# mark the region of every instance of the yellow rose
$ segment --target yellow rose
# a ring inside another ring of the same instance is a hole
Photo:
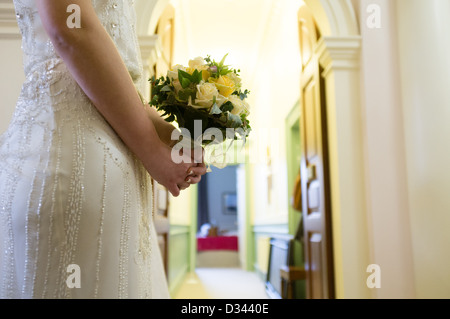
[[[217,79],[215,79],[211,78],[210,81],[214,83],[222,96],[227,97],[228,97],[234,92],[236,88],[235,84],[229,77],[225,75],[226,76],[221,76]]]
[[[211,76],[210,72],[205,69],[206,70],[202,70],[202,75],[203,81],[205,81],[206,82],[209,78]]]
[[[186,70],[186,72],[192,75],[195,70],[202,71],[202,80],[206,82],[210,76],[209,70],[208,72],[207,70],[208,66],[206,66],[202,68],[194,68],[188,67]]]
[[[232,95],[228,97],[228,100],[232,103],[234,108],[230,112],[235,115],[240,115],[244,113],[248,113],[249,111],[249,104],[245,101],[240,99],[240,97],[236,95]]]
[[[189,67],[187,69],[186,67],[186,72],[192,75],[192,73],[197,69]]]

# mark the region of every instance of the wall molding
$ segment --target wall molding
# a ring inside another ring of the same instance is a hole
[[[169,291],[172,297],[178,292],[187,276],[189,271],[189,268],[187,264],[183,266],[183,268],[178,273],[169,283]]]
[[[170,224],[170,229],[169,234],[172,238],[172,236],[176,236],[185,235],[190,233],[190,225],[180,225]]]
[[[141,59],[144,73],[143,76],[142,87],[140,88],[141,92],[146,100],[149,100],[150,96],[150,84],[148,80],[153,74],[153,69],[158,59],[160,58],[162,50],[159,38],[157,35],[139,35],[138,40],[140,48]]]
[[[264,234],[269,235],[289,235],[288,230],[288,224],[286,223],[281,223],[279,224],[265,224],[253,225],[253,233],[260,235]]]
[[[326,36],[321,38],[317,44],[316,51],[319,57],[319,61],[324,69],[323,76],[326,78],[328,74],[331,70],[356,70],[360,68],[361,36],[333,37]]]
[[[138,38],[139,42],[142,59],[148,66],[152,67],[153,65],[161,55],[161,45],[159,39],[157,35],[140,35]]]
[[[12,0],[0,0],[0,39],[21,39],[21,34],[16,19],[16,15],[14,6]]]

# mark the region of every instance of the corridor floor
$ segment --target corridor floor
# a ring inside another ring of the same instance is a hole
[[[195,273],[191,273],[187,275],[183,283],[172,299],[269,299],[265,291],[265,286],[256,273],[246,271],[236,268],[197,268]]]

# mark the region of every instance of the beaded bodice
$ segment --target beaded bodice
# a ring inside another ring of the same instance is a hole
[[[93,6],[102,24],[115,43],[135,83],[142,75],[138,41],[135,33],[136,21],[136,15],[134,11],[134,0],[92,0]],[[22,35],[22,47],[24,55],[24,66],[25,74],[28,75],[31,69],[35,66],[50,59],[58,58],[53,46],[42,25],[36,6],[35,0],[14,0],[17,21]],[[71,14],[68,9],[67,17]]]

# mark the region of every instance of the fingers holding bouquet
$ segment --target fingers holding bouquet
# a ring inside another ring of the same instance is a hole
[[[193,149],[184,147],[180,147],[180,145],[176,145],[172,148],[164,144],[159,152],[155,152],[159,155],[154,165],[148,167],[152,167],[149,171],[153,178],[168,189],[173,196],[178,197],[181,191],[186,189],[191,185],[199,183],[201,180],[202,175],[206,174],[207,169],[203,159],[203,152],[200,152],[201,156],[196,155]]]
[[[175,130],[176,136],[172,135],[173,144],[171,154],[173,164],[186,169],[182,182],[178,179],[175,187],[171,184],[172,190],[168,188],[176,197],[181,189],[186,189],[190,185],[199,183],[203,175],[210,170],[208,166],[212,165],[222,169],[226,165],[224,154],[212,156],[207,150],[212,150],[227,140],[242,140],[244,145],[247,137],[251,130],[248,117],[250,112],[247,97],[250,92],[242,87],[239,71],[225,64],[226,54],[220,62],[216,62],[209,57],[204,58],[200,57],[189,61],[189,66],[176,65],[163,77],[151,79],[152,91],[150,105],[156,108],[169,123],[177,123],[181,131]],[[206,165],[203,157],[207,157]],[[206,152],[210,156],[204,156]],[[181,134],[183,138],[179,139]]]
[[[207,170],[206,166],[204,163],[200,163],[195,166],[196,167],[191,167],[189,170],[188,175],[186,178],[186,182],[189,184],[196,184],[200,182],[201,181],[201,177],[206,174]]]
[[[204,149],[198,145],[192,146],[190,142],[187,146],[186,143],[181,142],[178,144],[173,145],[172,154],[172,159],[176,162],[180,161],[185,161],[190,164],[185,181],[187,183],[190,185],[196,184],[200,182],[202,176],[206,174],[207,170],[204,160]]]

